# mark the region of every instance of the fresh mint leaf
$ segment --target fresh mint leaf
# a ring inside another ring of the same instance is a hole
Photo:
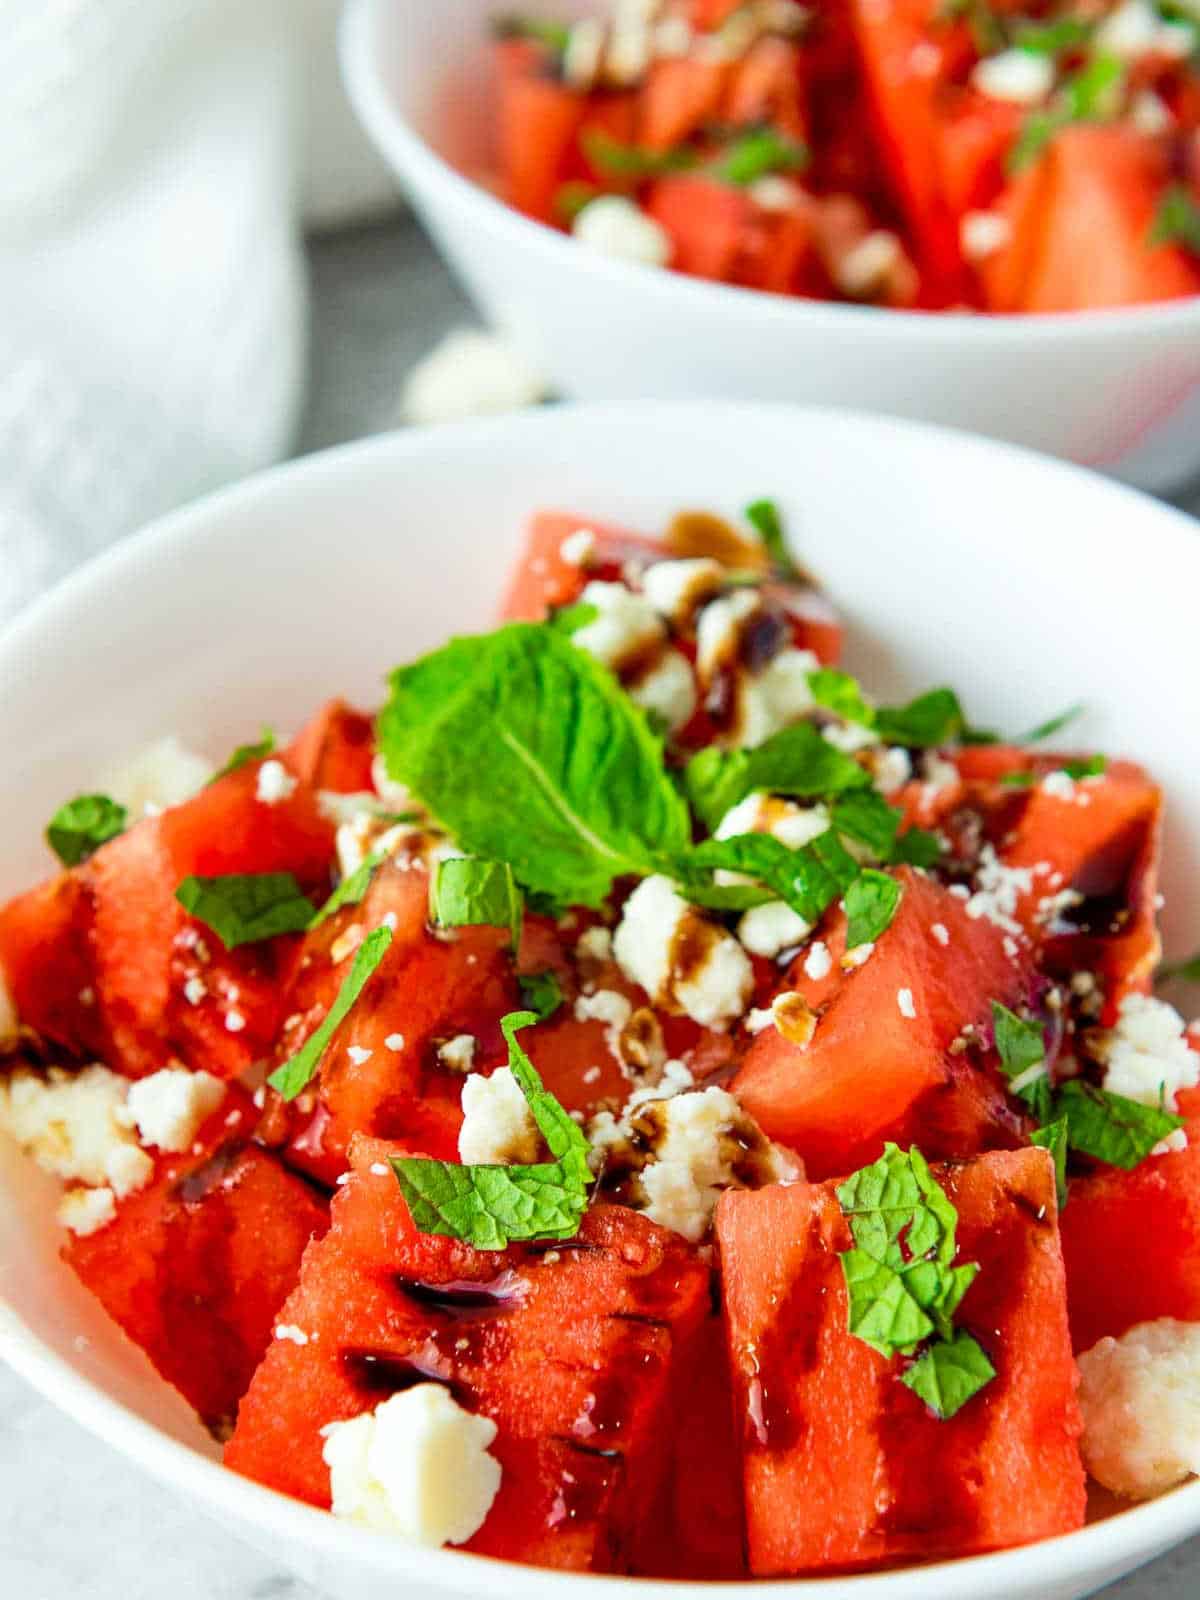
[[[313,919],[313,907],[291,872],[251,874],[235,874],[211,877],[189,876],[178,885],[174,897],[193,916],[215,932],[228,950],[277,936],[307,930]]]
[[[1067,1159],[1069,1143],[1069,1125],[1066,1117],[1060,1117],[1052,1122],[1035,1130],[1030,1137],[1032,1144],[1047,1149],[1051,1154],[1054,1162],[1058,1205],[1060,1213],[1065,1207],[1068,1200]]]
[[[1080,760],[1064,762],[1061,767],[1052,770],[1061,772],[1074,781],[1102,775],[1107,770],[1107,757],[1097,754]],[[1001,776],[1000,781],[1004,786],[1025,788],[1034,786],[1052,774],[1028,770],[1008,773]]]
[[[1055,1099],[1054,1114],[1067,1120],[1070,1147],[1097,1160],[1124,1170],[1131,1170],[1149,1155],[1157,1144],[1183,1125],[1182,1119],[1158,1108],[1144,1105],[1076,1079],[1063,1084]]]
[[[566,51],[570,37],[570,30],[566,24],[518,14],[496,17],[491,24],[492,36],[502,39],[525,39],[542,45],[553,52],[560,55]]]
[[[524,1000],[531,1011],[543,1022],[556,1013],[565,1001],[560,979],[553,970],[548,969],[537,973],[519,975],[518,982]]]
[[[977,1340],[967,1332],[959,1330],[951,1340],[933,1343],[924,1350],[917,1360],[902,1376],[902,1382],[918,1396],[941,1421],[951,1418],[996,1376],[995,1368]]]
[[[898,881],[886,873],[865,868],[845,892],[844,901],[847,918],[846,947],[849,950],[876,941],[890,925],[900,902],[902,891]]]
[[[575,1122],[544,1086],[516,1039],[517,1031],[538,1021],[534,1012],[520,1012],[502,1018],[502,1028],[509,1050],[509,1067],[526,1098],[535,1121],[555,1161],[531,1166],[466,1165],[415,1158],[392,1158],[391,1165],[418,1230],[465,1240],[478,1249],[501,1249],[514,1240],[569,1238],[576,1234],[586,1207],[591,1175],[587,1159],[589,1145]]]
[[[255,761],[264,759],[275,751],[277,746],[276,735],[271,727],[264,724],[259,741],[237,746],[227,761],[216,773],[210,781],[211,784]]]
[[[952,743],[961,738],[966,726],[966,720],[957,696],[948,688],[937,688],[917,697],[906,705],[897,707],[880,707],[876,710],[874,725],[881,738],[891,744],[911,748],[930,748]]]
[[[837,1189],[837,1197],[857,1246],[879,1261],[901,1271],[914,1260],[930,1255],[948,1267],[954,1256],[957,1212],[934,1179],[921,1153],[914,1147],[905,1152],[890,1141],[877,1161],[855,1173]]]
[[[371,852],[357,868],[342,881],[312,918],[309,924],[310,930],[319,927],[344,906],[360,904],[366,894],[375,873],[386,857],[382,852]]]
[[[739,186],[749,186],[767,174],[798,172],[809,164],[810,153],[803,143],[764,126],[740,134],[727,145],[713,168],[713,176],[722,181]],[[756,502],[755,506],[770,505],[770,502]]]
[[[1150,246],[1177,245],[1200,257],[1200,204],[1185,184],[1177,183],[1168,186],[1163,193],[1155,213],[1146,241]]]
[[[559,186],[553,197],[552,206],[556,220],[569,228],[584,207],[604,193],[596,184],[581,180],[568,180]]]
[[[595,126],[584,131],[580,141],[585,155],[594,168],[610,178],[632,182],[639,182],[691,169],[699,163],[698,152],[683,144],[664,150],[654,150],[620,141]]]
[[[1024,21],[1018,25],[1013,40],[1013,46],[1034,54],[1055,56],[1080,49],[1086,43],[1094,29],[1094,23],[1067,16],[1045,22]]]
[[[513,950],[519,947],[523,907],[522,898],[507,862],[468,858],[451,858],[438,862],[430,886],[431,919],[435,926],[448,927],[483,925],[508,929]]]
[[[874,788],[859,791],[852,791],[836,801],[832,808],[832,823],[837,832],[863,845],[881,861],[889,861],[892,856],[902,815],[898,810],[890,806]]]
[[[592,603],[578,602],[556,609],[547,620],[549,626],[566,635],[570,636],[597,619],[600,614],[599,608]]]
[[[710,832],[715,830],[725,815],[747,795],[756,790],[804,799],[823,798],[870,785],[870,777],[856,761],[830,744],[810,723],[798,723],[777,733],[755,749],[726,752],[712,745],[702,750],[690,760],[683,775],[687,797],[700,820]]]
[[[867,703],[856,679],[850,674],[835,668],[820,668],[808,673],[808,684],[815,702],[845,720],[871,728],[875,727],[875,708]]]
[[[1164,982],[1172,980],[1179,980],[1200,984],[1200,951],[1186,960],[1166,965],[1160,968],[1156,976],[1156,982]]]
[[[854,1249],[843,1254],[841,1260],[847,1289],[849,1332],[885,1356],[911,1353],[919,1343],[934,1331],[933,1321],[921,1308],[898,1271],[862,1250]]]
[[[46,827],[46,839],[54,853],[65,866],[73,867],[88,859],[103,844],[123,832],[127,824],[128,814],[125,808],[104,794],[89,794],[76,797],[59,808]]]
[[[353,964],[323,1022],[309,1037],[299,1051],[271,1073],[267,1081],[287,1102],[295,1099],[309,1083],[318,1070],[321,1060],[335,1033],[355,1004],[369,980],[381,963],[392,941],[392,930],[382,924],[366,936],[356,952]]]
[[[1026,733],[1010,742],[1016,745],[1025,746],[1040,743],[1061,731],[1079,718],[1087,708],[1081,703],[1076,703],[1060,713],[1039,724]]]
[[[1040,157],[1051,140],[1064,128],[1075,122],[1108,120],[1119,111],[1126,70],[1124,63],[1114,56],[1102,53],[1095,55],[1063,82],[1050,107],[1029,113],[1006,162],[1011,175],[1025,169]]]
[[[1053,1091],[1045,1061],[1044,1030],[1040,1024],[1025,1021],[999,1002],[993,1001],[991,1007],[996,1047],[1000,1058],[1001,1068],[1008,1081],[1009,1092],[1022,1101],[1041,1124],[1049,1123],[1053,1118]]]
[[[755,530],[766,551],[773,569],[778,575],[790,581],[799,582],[805,581],[805,577],[792,558],[788,545],[781,515],[774,501],[765,498],[756,501],[747,506],[744,513],[746,519]],[[751,182],[752,178],[731,181]]]
[[[380,742],[390,776],[408,786],[470,855],[508,862],[522,887],[551,899],[588,907],[600,907],[618,876],[653,874],[662,860],[684,852],[692,835],[687,810],[664,767],[662,745],[611,672],[553,629],[518,622],[485,636],[461,638],[391,675],[391,696],[379,719]],[[484,781],[463,783],[464,768],[474,768]]]
[[[940,858],[943,852],[943,846],[937,835],[929,831],[910,827],[897,835],[891,858],[894,863],[904,863],[923,869],[933,866]]]

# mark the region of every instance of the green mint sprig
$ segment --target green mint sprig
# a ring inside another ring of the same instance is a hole
[[[124,831],[128,820],[127,809],[104,794],[89,794],[79,796],[64,804],[53,816],[46,828],[46,840],[64,866],[73,867],[87,860],[100,846]]]
[[[356,952],[353,965],[321,1025],[309,1037],[300,1050],[269,1075],[267,1081],[287,1102],[295,1099],[307,1086],[318,1070],[321,1060],[335,1033],[354,1006],[366,985],[384,959],[393,937],[391,929],[384,925],[368,934]]]

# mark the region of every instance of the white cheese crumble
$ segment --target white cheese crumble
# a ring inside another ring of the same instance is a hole
[[[425,1546],[465,1543],[482,1527],[498,1491],[502,1474],[500,1465],[488,1451],[498,1432],[494,1421],[465,1411],[440,1384],[419,1384],[382,1402],[374,1411],[323,1427],[323,1458],[329,1470],[333,1514],[342,1519]]]
[[[56,1214],[59,1224],[78,1236],[85,1237],[94,1234],[114,1220],[116,1215],[115,1195],[111,1187],[103,1186],[95,1188],[72,1188],[65,1193],[59,1203]]]
[[[843,294],[856,299],[864,299],[880,292],[891,275],[902,262],[904,255],[902,243],[894,232],[880,229],[870,232],[837,260],[834,273],[836,285]]]
[[[238,1011],[231,1009],[225,1015],[224,1024],[227,1031],[235,1034],[244,1030],[246,1026],[246,1017]]]
[[[153,1161],[137,1144],[126,1114],[127,1081],[102,1066],[94,1064],[74,1073],[52,1067],[45,1078],[21,1069],[0,1082],[0,1129],[12,1136],[43,1169],[67,1181],[111,1189],[119,1199],[143,1187],[153,1175]]]
[[[820,665],[812,652],[789,647],[779,652],[759,674],[739,673],[737,683],[736,718],[731,732],[733,744],[749,748],[757,747],[777,732],[801,719],[814,705],[808,675]]]
[[[1177,1091],[1194,1088],[1200,1081],[1200,1056],[1187,1042],[1183,1020],[1175,1009],[1161,1000],[1135,993],[1122,999],[1116,1024],[1093,1047],[1105,1066],[1103,1088],[1148,1106],[1164,1105],[1169,1112],[1177,1111]]]
[[[282,1323],[275,1326],[274,1331],[274,1339],[289,1342],[301,1347],[306,1346],[309,1342],[309,1335],[297,1325]]]
[[[1130,109],[1130,121],[1137,131],[1147,136],[1154,137],[1169,131],[1174,125],[1174,117],[1166,102],[1153,90],[1143,89],[1134,96]]]
[[[460,329],[451,332],[409,372],[401,395],[401,413],[405,421],[415,424],[435,424],[480,415],[502,414],[536,404],[546,393],[545,380],[506,339],[477,329]]]
[[[848,722],[826,724],[822,729],[822,737],[836,748],[848,754],[854,754],[879,743],[879,738],[875,731],[863,724]]]
[[[737,930],[739,942],[751,953],[767,959],[774,959],[784,951],[801,943],[812,932],[812,925],[804,919],[783,901],[771,901],[747,910],[740,919]]]
[[[1015,915],[1020,895],[1032,892],[1033,868],[1008,866],[999,860],[992,845],[984,844],[975,877],[975,891],[967,898],[965,910],[972,919],[985,918],[1003,930],[1019,935],[1023,930]]]
[[[596,534],[591,530],[586,528],[580,528],[564,538],[559,547],[560,558],[569,565],[585,567],[594,560],[597,546]]]
[[[1018,48],[1011,48],[980,60],[971,72],[971,84],[981,93],[991,99],[1021,105],[1038,104],[1048,96],[1054,85],[1056,68],[1052,57]]]
[[[714,837],[723,840],[754,832],[768,833],[792,849],[799,849],[828,830],[831,822],[830,813],[824,805],[804,806],[755,790],[726,813],[718,825]]]
[[[610,930],[602,925],[597,925],[586,930],[579,938],[576,948],[577,957],[600,964],[606,963],[612,959],[612,935]]]
[[[735,939],[716,923],[708,921],[676,893],[668,878],[653,875],[640,883],[626,903],[612,944],[615,957],[625,976],[642,986],[656,1003],[675,1004],[702,1026],[720,1026],[740,1016],[745,1010],[754,983],[750,961]],[[698,942],[703,940],[702,959],[683,973],[673,971],[677,941],[693,921]]]
[[[581,604],[595,606],[599,615],[572,634],[572,642],[610,667],[618,668],[623,661],[661,640],[665,634],[663,623],[647,600],[622,584],[593,580],[586,584],[579,598]]]
[[[627,686],[630,698],[644,710],[659,717],[670,732],[674,732],[689,722],[696,710],[698,699],[694,674],[690,662],[679,650],[669,649],[662,652],[650,668]]]
[[[664,267],[669,263],[673,249],[670,235],[662,226],[627,197],[618,195],[603,195],[589,202],[580,209],[572,225],[572,233],[580,243],[607,256],[654,267]]]
[[[460,1160],[465,1164],[532,1164],[537,1160],[540,1143],[537,1126],[519,1084],[507,1066],[486,1077],[473,1073],[468,1075],[463,1085],[461,1101],[464,1118],[458,1142]]]
[[[726,569],[711,557],[668,560],[654,563],[647,568],[642,577],[642,588],[647,599],[657,612],[677,627],[689,625],[696,607],[718,592],[725,581]]]
[[[207,995],[207,987],[203,979],[196,973],[186,979],[183,988],[184,996],[189,1005],[199,1005]]]
[[[986,260],[1008,246],[1012,238],[1012,225],[1008,218],[1001,213],[983,210],[965,212],[960,224],[960,246],[966,259],[973,262]]]
[[[1135,62],[1146,56],[1156,54],[1172,59],[1184,59],[1195,48],[1196,34],[1189,24],[1166,22],[1147,0],[1124,0],[1099,24],[1094,37],[1094,48],[1124,61]]]
[[[384,1043],[386,1048],[393,1053],[397,1053],[403,1050],[405,1045],[405,1039],[403,1034],[395,1032],[385,1037]]]
[[[897,990],[897,1002],[900,1013],[903,1017],[909,1020],[915,1019],[917,1014],[912,990],[905,987]]]
[[[822,981],[832,969],[832,957],[825,942],[817,940],[811,947],[804,962],[804,971],[812,981]]]
[[[700,610],[697,622],[697,669],[702,682],[708,685],[719,672],[734,666],[739,652],[742,627],[761,609],[761,596],[755,588],[740,588],[714,598]]]
[[[191,1145],[199,1128],[225,1098],[226,1086],[221,1080],[204,1071],[168,1068],[136,1081],[129,1086],[125,1109],[120,1120],[132,1120],[142,1143],[170,1153],[182,1153]]]
[[[298,781],[279,760],[267,759],[259,768],[256,785],[256,797],[262,804],[275,805],[287,800],[295,791]]]
[[[943,923],[938,922],[931,925],[930,931],[935,941],[944,947],[948,947],[950,940],[950,936],[949,931]]]
[[[475,1037],[467,1033],[462,1033],[443,1043],[438,1050],[438,1057],[442,1065],[453,1071],[464,1073],[469,1073],[474,1062],[477,1044]]]
[[[148,746],[127,760],[111,767],[99,777],[96,788],[126,808],[133,818],[157,812],[190,799],[210,782],[217,770],[211,761],[184,746],[176,735],[170,735]]]
[[[390,777],[387,769],[386,760],[382,752],[377,752],[372,759],[371,770],[371,780],[376,794],[390,812],[396,813],[420,808],[418,803],[406,785]]]
[[[1105,1338],[1079,1358],[1080,1385],[1079,1398],[1083,1416],[1082,1454],[1088,1471],[1095,1480],[1114,1493],[1133,1499],[1146,1499],[1167,1490],[1200,1471],[1200,1324],[1164,1319],[1132,1327],[1118,1339]]]
[[[1065,770],[1057,769],[1046,774],[1041,780],[1039,787],[1045,795],[1069,802],[1075,799],[1075,782]]]
[[[356,1066],[361,1066],[371,1059],[373,1055],[373,1050],[364,1046],[350,1045],[347,1049],[346,1054],[351,1063]]]
[[[879,752],[871,765],[875,786],[881,794],[887,796],[896,792],[909,782],[913,775],[912,762],[907,750],[901,747],[888,747]]]

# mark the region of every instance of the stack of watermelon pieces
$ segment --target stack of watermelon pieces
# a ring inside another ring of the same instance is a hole
[[[655,1022],[670,1057],[733,1091],[764,1132],[803,1161],[803,1180],[729,1190],[699,1246],[639,1212],[626,1193],[594,1196],[576,1235],[482,1248],[416,1227],[391,1163],[414,1155],[456,1162],[463,1076],[446,1043],[470,1035],[472,1071],[488,1076],[508,1060],[500,1019],[522,1006],[523,982],[552,976],[564,1003],[523,1038],[546,1088],[582,1124],[630,1092],[603,1018],[576,1000],[601,989],[653,1014],[655,1002],[615,964],[594,912],[527,909],[517,951],[501,927],[432,928],[427,860],[398,853],[317,925],[229,949],[174,894],[188,875],[290,872],[316,908],[337,884],[337,797],[382,796],[372,720],[335,702],[274,759],[287,772],[286,795],[263,803],[259,754],[180,805],[137,821],[82,862],[0,908],[0,962],[24,1029],[5,1065],[104,1063],[130,1081],[179,1065],[223,1078],[229,1091],[185,1153],[156,1155],[151,1181],[118,1203],[114,1221],[65,1245],[68,1262],[226,1445],[232,1469],[319,1507],[331,1504],[321,1431],[421,1382],[445,1385],[459,1404],[496,1422],[502,1489],[467,1549],[515,1561],[582,1570],[719,1578],[846,1572],[1005,1548],[1079,1528],[1086,1514],[1074,1353],[1159,1315],[1200,1321],[1200,1092],[1180,1099],[1196,1139],[1131,1171],[1079,1161],[1062,1218],[1052,1153],[1029,1142],[1036,1121],[1009,1091],[990,1038],[993,1003],[1022,1013],[1082,969],[1098,977],[1107,1027],[1127,994],[1146,992],[1158,954],[1155,920],[1161,793],[1139,768],[1120,762],[1093,776],[1068,829],[1035,780],[1065,760],[997,743],[946,745],[937,783],[916,775],[893,796],[908,825],[940,829],[949,852],[941,868],[899,867],[900,906],[864,962],[847,961],[847,914],[835,901],[816,931],[825,957],[754,958],[754,1015],[785,993],[819,1020],[810,1040],[776,1027],[709,1028],[661,1006]],[[953,1321],[985,1353],[993,1378],[948,1420],[902,1380],[912,1358],[851,1334],[841,1258],[852,1245],[843,1184],[887,1152],[917,1146],[957,1214],[956,1260],[978,1266]],[[620,582],[631,566],[696,552],[698,521],[683,519],[669,545],[551,512],[535,519],[503,616],[535,621],[576,603],[587,581]],[[369,929],[390,930],[388,952],[305,1089],[290,1100],[259,1084],[322,1026]],[[1000,923],[977,913],[953,863],[983,840],[995,861],[1106,912],[1065,926],[1043,916],[1044,886],[1014,894]],[[750,545],[733,564],[756,573],[786,618],[791,644],[832,665],[841,645],[838,618],[799,574],[772,572]],[[712,705],[702,704],[676,738],[684,754],[715,738]],[[562,548],[583,525],[590,535],[587,573]]]

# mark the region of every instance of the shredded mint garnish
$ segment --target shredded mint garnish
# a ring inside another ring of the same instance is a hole
[[[845,892],[844,901],[847,918],[846,949],[850,950],[876,941],[890,925],[897,911],[902,894],[901,886],[895,878],[883,872],[872,869],[864,869]]]
[[[288,933],[304,932],[312,924],[314,913],[312,903],[304,894],[293,874],[286,872],[251,874],[233,874],[213,877],[189,876],[178,885],[174,896],[188,912],[216,933],[228,950]]]
[[[353,964],[323,1022],[309,1037],[299,1051],[271,1073],[267,1081],[287,1102],[295,1099],[311,1081],[333,1036],[357,1001],[367,983],[382,961],[392,941],[392,931],[384,924],[368,934],[356,952]]]
[[[102,844],[124,832],[128,818],[127,809],[102,793],[79,796],[63,805],[52,818],[46,828],[46,840],[63,865],[73,867],[88,859]]]
[[[538,1020],[543,1021],[554,1015],[564,1002],[564,995],[560,981],[554,971],[549,969],[541,972],[519,975],[518,980],[523,999],[530,1010],[536,1014]]]
[[[513,950],[519,946],[523,906],[522,897],[507,863],[470,858],[450,858],[437,864],[431,883],[430,901],[431,919],[436,926],[451,927],[478,925],[507,928]]]
[[[264,725],[258,742],[244,744],[237,747],[227,761],[214,775],[209,784],[211,784],[253,762],[265,758],[273,753],[277,746],[276,735],[271,727]]]

